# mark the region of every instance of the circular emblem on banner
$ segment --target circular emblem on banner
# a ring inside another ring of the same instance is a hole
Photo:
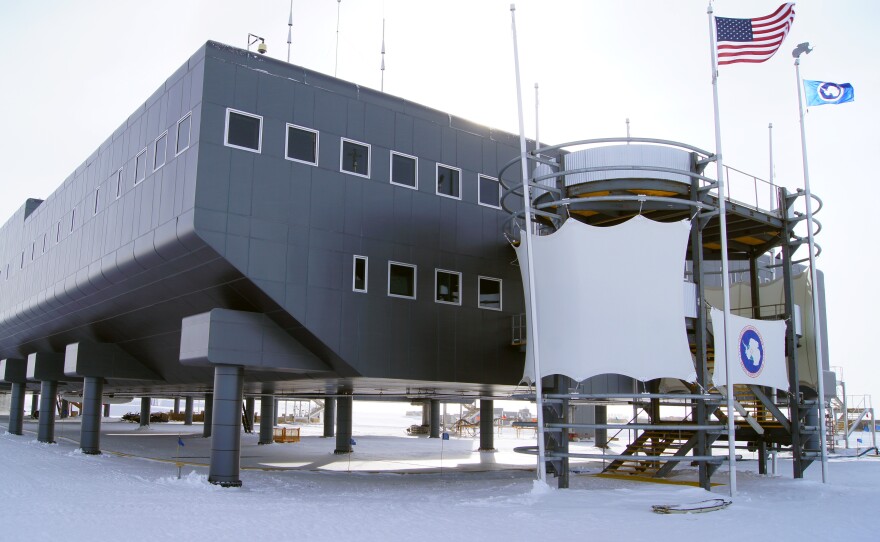
[[[820,99],[827,102],[836,102],[843,96],[843,89],[837,84],[829,82],[824,82],[817,87],[817,94]]]
[[[739,354],[741,365],[748,376],[752,378],[757,378],[761,373],[764,367],[764,342],[762,337],[758,330],[752,326],[747,326],[742,329],[739,339]]]

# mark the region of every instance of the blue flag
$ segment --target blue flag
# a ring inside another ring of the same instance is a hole
[[[357,444],[354,438],[350,438],[350,445],[355,445]]]
[[[184,442],[183,442],[181,437],[178,437],[178,446],[185,446]]]
[[[449,440],[449,434],[448,432],[444,432],[443,434],[442,432],[442,440]]]
[[[851,84],[847,83],[840,84],[820,81],[803,80],[807,105],[812,106],[830,104],[839,104],[854,101],[854,90]]]

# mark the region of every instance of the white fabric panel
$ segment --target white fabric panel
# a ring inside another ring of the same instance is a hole
[[[686,151],[664,146],[632,144],[634,145],[616,145],[591,148],[575,151],[565,156],[565,170],[582,168],[609,166],[656,166],[687,171],[691,171],[691,155]],[[565,185],[570,186],[592,181],[625,178],[658,179],[671,180],[691,184],[688,176],[656,171],[640,170],[608,170],[565,175]]]
[[[812,304],[812,289],[809,272],[804,272],[793,279],[794,301],[801,318],[800,329],[803,336],[797,348],[798,367],[800,384],[816,389],[817,383],[817,370]],[[773,281],[760,284],[761,317],[777,315],[784,313],[784,281],[781,277]],[[751,315],[750,285],[746,283],[736,283],[730,286],[731,309],[736,315]],[[723,306],[722,289],[712,289],[706,288],[704,297],[711,306]]]
[[[781,320],[758,320],[741,317],[731,314],[728,321],[728,346],[733,358],[731,365],[731,380],[733,384],[751,384],[771,387],[784,390],[789,389],[785,351],[785,342],[786,322]],[[715,337],[715,361],[713,375],[713,383],[717,386],[725,386],[727,381],[725,370],[726,356],[721,339],[723,335],[723,311],[713,307],[711,311],[713,333]]]
[[[538,327],[542,376],[561,374],[580,381],[592,376],[608,373],[626,375],[641,380],[669,377],[694,381],[695,373],[686,333],[683,305],[683,272],[690,222],[660,223],[638,216],[618,226],[604,228],[588,226],[570,218],[553,235],[533,237]],[[516,248],[524,284],[527,314],[531,314],[529,298],[525,232],[521,232],[521,245]],[[530,337],[523,380],[533,382],[535,374]]]

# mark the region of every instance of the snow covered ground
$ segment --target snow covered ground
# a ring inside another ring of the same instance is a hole
[[[321,439],[321,426],[303,426],[303,441],[295,444],[256,446],[256,435],[242,435],[242,488],[223,489],[206,482],[210,440],[201,438],[201,425],[157,424],[145,431],[122,421],[105,422],[101,456],[86,456],[77,451],[78,421],[63,421],[56,426],[57,446],[36,443],[34,423],[27,423],[25,436],[0,434],[0,540],[149,540],[224,541],[248,537],[281,540],[498,540],[555,539],[678,540],[699,537],[714,540],[877,540],[876,511],[880,502],[880,458],[833,457],[829,464],[829,484],[822,485],[819,465],[812,465],[805,480],[791,480],[791,461],[780,460],[778,477],[758,476],[755,461],[738,462],[738,494],[730,508],[705,514],[658,515],[651,512],[651,504],[688,503],[727,495],[727,485],[718,485],[711,494],[695,487],[604,479],[588,474],[573,475],[570,490],[559,490],[534,483],[533,459],[512,452],[513,447],[534,443],[533,438],[506,428],[496,438],[497,453],[478,453],[478,438],[453,436],[449,441],[404,436],[404,428],[420,420],[370,404],[354,403],[355,453],[350,456],[333,456],[334,439]],[[685,467],[672,480],[693,480],[694,470]],[[581,464],[583,472],[596,473],[602,464]],[[174,460],[177,453],[185,464],[179,480]],[[582,451],[595,451],[589,443],[576,443]],[[715,482],[726,483],[726,472],[715,475]],[[177,433],[186,445],[177,450]]]

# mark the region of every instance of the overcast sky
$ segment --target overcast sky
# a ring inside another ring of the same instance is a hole
[[[44,0],[39,2],[8,1],[0,3],[0,49],[3,53],[0,99],[2,110],[0,189],[0,220],[5,220],[29,197],[46,198],[81,163],[180,65],[209,39],[245,48],[248,32],[265,37],[271,57],[286,60],[289,0],[232,1],[228,0],[77,1]],[[773,123],[776,182],[793,190],[804,184],[792,48],[809,40],[816,49],[801,62],[804,78],[854,84],[856,99],[853,103],[809,109],[807,125],[811,188],[823,200],[820,269],[826,272],[831,365],[842,366],[849,393],[880,393],[874,313],[880,305],[876,284],[876,251],[868,242],[879,235],[873,160],[880,151],[878,103],[880,45],[873,35],[880,20],[880,1],[810,0],[797,3],[794,27],[777,55],[764,64],[722,66],[719,80],[724,163],[764,179],[769,179],[768,123]],[[527,0],[516,3],[527,134],[534,138],[534,83],[540,84],[540,136],[548,143],[624,135],[629,117],[632,135],[680,141],[710,150],[715,149],[710,71],[709,30],[705,0],[641,0],[599,1]],[[385,92],[497,128],[517,131],[509,0],[448,0],[441,2],[393,0],[294,0],[292,62],[378,90],[383,17],[386,47]],[[751,18],[770,14],[781,1],[721,0],[715,2],[716,16]],[[336,53],[337,8],[340,16],[338,58]]]

